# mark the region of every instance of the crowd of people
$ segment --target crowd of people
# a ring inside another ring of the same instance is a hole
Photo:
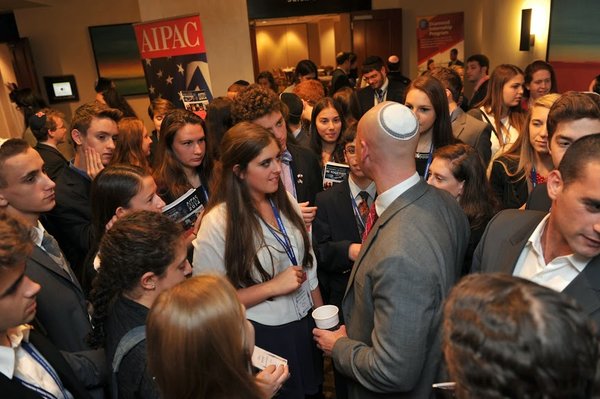
[[[96,100],[78,107],[70,122],[62,113],[41,104],[26,115],[27,128],[37,143],[14,137],[0,145],[0,384],[9,398],[324,398],[324,355],[332,359],[336,398],[431,398],[441,385],[458,398],[594,398],[600,396],[600,350],[597,326],[600,321],[600,227],[600,97],[596,92],[559,92],[552,65],[538,60],[523,68],[501,63],[491,72],[488,57],[478,53],[460,62],[455,51],[448,66],[433,67],[411,81],[399,72],[400,57],[367,57],[359,68],[354,53],[341,52],[329,86],[319,81],[317,66],[310,60],[299,61],[292,85],[281,88],[269,72],[260,72],[254,85],[240,79],[209,104],[205,120],[160,98],[152,101],[147,112],[155,128],[151,133],[110,81],[98,80]],[[317,329],[310,311],[326,304],[338,306],[340,325],[331,330]],[[189,197],[203,205],[195,219],[184,225],[168,211]],[[324,182],[324,173],[333,165],[344,164],[348,174],[338,183]],[[271,352],[279,360],[259,367],[252,355],[258,350]],[[75,157],[68,161],[56,148],[70,139]],[[470,101],[464,93],[462,71],[475,88]]]

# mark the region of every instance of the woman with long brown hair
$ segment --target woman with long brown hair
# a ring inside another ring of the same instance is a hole
[[[418,174],[426,179],[428,175],[428,171],[432,161],[433,155],[436,149],[456,142],[452,132],[451,120],[449,113],[449,106],[444,87],[438,79],[428,75],[423,75],[414,80],[407,89],[406,96],[405,105],[413,111],[419,121],[419,140],[415,156]]]
[[[161,124],[157,165],[154,173],[154,177],[159,188],[159,195],[168,205],[192,188],[199,190],[203,199],[208,200],[209,188],[213,166],[213,159],[209,144],[206,138],[206,132],[204,121],[198,116],[188,111],[180,109],[176,109],[166,114]]]
[[[491,139],[492,160],[509,149],[511,144],[515,142],[520,132],[525,128],[525,113],[520,106],[524,91],[524,73],[519,67],[509,64],[502,64],[494,69],[489,80],[487,95],[482,102],[477,105],[477,109],[470,110],[469,114],[491,125],[493,132]]]
[[[255,399],[270,398],[275,394],[289,373],[281,373],[280,381],[272,386],[260,384],[260,379],[253,378],[250,369],[250,360],[254,345],[254,329],[245,317],[245,311],[237,297],[236,290],[225,278],[215,275],[201,275],[184,282],[162,293],[155,302],[148,316],[147,329],[148,361],[150,371],[155,378],[164,399],[193,398],[224,398]],[[280,366],[283,371],[288,367]]]
[[[151,171],[149,159],[151,151],[152,140],[142,121],[133,117],[125,117],[119,121],[118,125],[119,135],[116,144],[115,152],[111,160],[111,164],[125,164],[138,166],[147,171]]]
[[[222,169],[194,244],[193,273],[216,272],[226,275],[236,289],[240,301],[247,309],[247,317],[254,324],[257,345],[288,360],[291,376],[280,392],[281,398],[300,398],[318,393],[322,382],[322,361],[312,337],[313,319],[309,316],[310,308],[322,305],[311,244],[297,202],[287,193],[281,180],[281,146],[268,130],[248,122],[241,122],[230,129],[225,135],[221,144],[221,157]]]

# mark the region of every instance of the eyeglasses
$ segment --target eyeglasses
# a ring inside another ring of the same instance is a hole
[[[348,155],[352,156],[356,155],[356,147],[354,146],[347,146],[346,148],[345,146],[344,152]]]

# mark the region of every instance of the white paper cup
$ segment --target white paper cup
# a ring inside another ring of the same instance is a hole
[[[333,305],[324,305],[317,308],[312,312],[312,316],[315,321],[317,328],[322,329],[331,330],[335,330],[339,325],[339,316],[338,314],[339,310],[337,306]]]

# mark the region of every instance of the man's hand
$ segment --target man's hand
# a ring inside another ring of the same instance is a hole
[[[361,249],[361,245],[363,244],[356,243],[352,243],[354,244],[350,244],[348,251],[348,256],[351,261],[356,261],[356,260]]]
[[[315,206],[309,206],[309,202],[307,201],[308,202],[299,203],[300,209],[301,207],[302,217],[304,221],[304,222],[308,229],[316,216],[317,207]]]
[[[290,376],[288,365],[280,365],[277,367],[274,365],[270,365],[256,375],[256,382],[263,395],[262,396],[266,399],[274,397],[281,388],[283,384]]]
[[[317,343],[317,347],[323,351],[327,356],[331,356],[331,353],[336,341],[343,337],[347,337],[346,329],[343,324],[339,329],[335,331],[323,330],[317,328],[313,329],[313,333],[314,339]]]

